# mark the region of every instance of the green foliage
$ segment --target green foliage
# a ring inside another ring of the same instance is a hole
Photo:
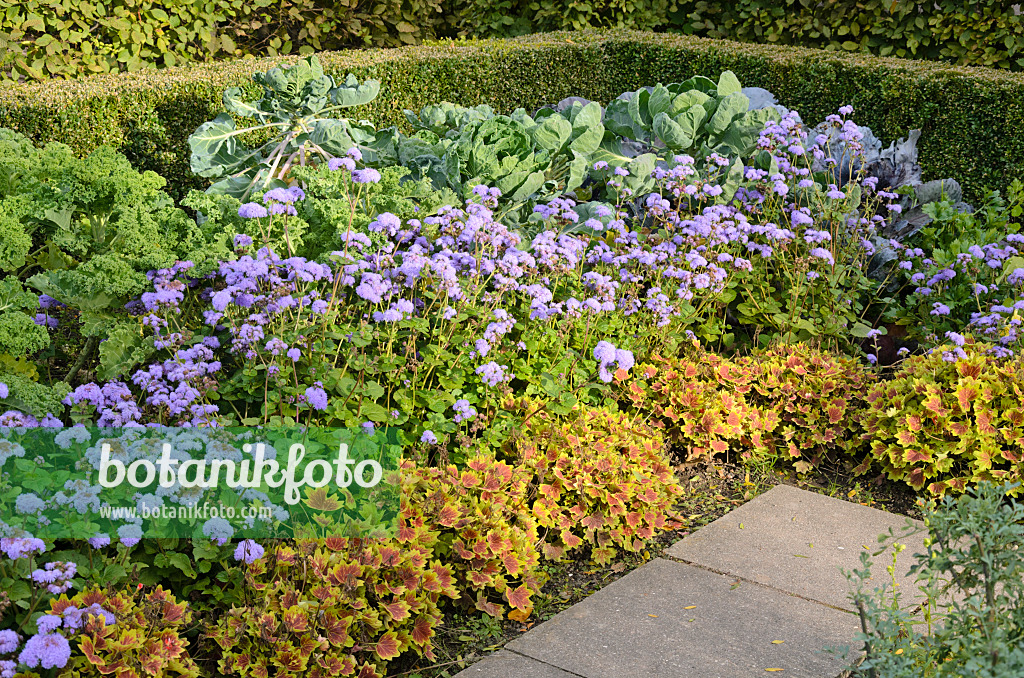
[[[1019,234],[1024,185],[1016,180],[1009,187],[1009,201],[1003,199],[998,192],[992,193],[975,213],[959,212],[948,200],[927,204],[923,210],[932,221],[906,242],[906,246],[922,250],[924,256],[904,250],[901,257],[904,263],[889,275],[895,289],[879,314],[884,322],[905,326],[908,339],[930,345],[944,342],[948,332],[962,332],[980,315],[988,315],[994,306],[1001,305],[1011,309],[1022,296],[1024,282],[1019,276],[1011,277],[1015,270],[1024,267],[1024,257],[1020,257],[1020,245],[1024,240]],[[984,334],[995,340],[1004,328],[976,324],[973,329],[979,338]],[[936,313],[936,303],[949,311]]]
[[[996,482],[1017,482],[1024,472],[1024,390],[1021,385],[1021,358],[1000,361],[989,353],[991,346],[968,340],[963,349],[964,357],[957,357],[954,346],[939,347],[929,354],[909,358],[892,378],[872,387],[866,397],[869,406],[863,416],[863,439],[871,445],[870,454],[858,469],[865,471],[876,461],[890,479],[904,481],[915,489],[942,496],[946,491],[963,492],[969,485],[988,480]]]
[[[1024,27],[1012,4],[1004,0],[982,0],[966,3],[961,0],[939,0],[933,3],[914,0],[833,0],[823,7],[805,0],[740,0],[736,2],[697,0],[677,0],[668,16],[672,28],[688,34],[739,41],[822,48],[839,52],[859,52],[885,56],[944,61],[963,65],[988,66],[1019,70],[1024,66]]]
[[[455,0],[446,8],[451,14],[451,20],[455,30],[459,36],[492,37],[516,36],[533,32],[563,30],[580,30],[588,28],[627,28],[641,30],[651,30],[661,28],[668,24],[670,12],[678,4],[670,0],[641,0],[635,3],[622,0],[600,0],[593,2],[578,0],[506,0],[490,3],[479,0]]]
[[[754,151],[759,134],[768,120],[781,121],[781,115],[773,107],[748,111],[749,100],[741,91],[740,83],[731,71],[724,71],[717,83],[702,76],[697,76],[683,82],[656,86],[650,91],[643,89],[630,93],[629,99],[616,99],[609,103],[606,114],[609,129],[619,136],[654,144],[665,149],[661,154],[667,158],[680,153],[690,153],[701,159],[713,152],[729,157],[748,158]]]
[[[136,173],[126,158],[109,147],[101,147],[84,158],[77,158],[69,147],[56,142],[38,150],[17,134],[7,134],[7,143],[0,144],[0,176],[6,176],[0,196],[0,227],[12,230],[12,239],[4,245],[8,254],[0,262],[0,269],[8,273],[12,285],[19,278],[47,295],[82,312],[83,332],[88,336],[100,336],[126,301],[142,292],[148,284],[146,272],[168,266],[178,259],[191,259],[201,267],[211,265],[228,250],[211,245],[188,216],[174,206],[164,191],[165,180],[152,172]],[[32,352],[44,346],[23,320],[17,325],[24,328],[23,351]],[[17,242],[17,254],[11,254],[13,244]]]
[[[948,496],[937,506],[929,503],[924,519],[928,534],[925,553],[917,553],[910,574],[916,574],[918,588],[927,596],[922,609],[926,625],[906,610],[919,607],[900,602],[906,592],[887,582],[877,588],[869,553],[861,552],[861,568],[846,574],[856,589],[851,595],[860,612],[863,631],[857,639],[864,642],[866,658],[851,669],[858,678],[952,678],[971,674],[988,678],[1013,678],[1024,671],[1024,563],[1019,546],[1024,540],[1024,506],[1017,502],[1005,502],[1005,495],[1018,487],[984,482],[957,500]],[[880,535],[879,542],[906,537],[905,533]],[[888,568],[895,581],[893,567]]]
[[[351,148],[376,143],[374,130],[363,125],[353,125],[346,119],[335,119],[326,116],[338,110],[367,104],[378,95],[380,84],[376,79],[361,83],[351,74],[340,84],[324,72],[317,55],[313,55],[289,67],[276,67],[253,76],[253,81],[263,89],[263,96],[255,102],[244,101],[244,91],[239,87],[228,88],[223,95],[223,105],[227,112],[200,126],[189,138],[191,170],[198,176],[218,179],[207,192],[229,194],[244,200],[253,192],[261,193],[270,188],[289,185],[289,171],[294,167],[323,163],[334,157],[342,156]],[[253,149],[240,140],[245,134],[258,138],[270,136]],[[235,125],[235,117],[252,120],[256,123],[238,130]]]
[[[638,367],[643,378],[624,384],[624,394],[637,410],[652,412],[671,440],[682,446],[689,460],[735,451],[742,456],[778,456],[792,462],[799,472],[806,472],[819,464],[824,457],[841,458],[855,452],[861,444],[857,436],[860,431],[858,418],[864,406],[863,394],[873,377],[853,359],[797,344],[773,347],[732,360],[700,349],[691,356],[669,359],[656,357],[652,364]]]
[[[869,125],[884,142],[904,136],[909,129],[921,129],[920,160],[925,180],[955,176],[963,183],[965,200],[973,202],[1024,173],[1024,110],[1021,75],[987,70],[950,70],[948,65],[788,47],[717,42],[690,36],[619,31],[537,35],[502,41],[468,41],[462,46],[447,44],[397,51],[324,53],[319,56],[326,72],[340,79],[348,74],[380,80],[383,93],[360,114],[380,126],[407,124],[403,112],[441,101],[455,101],[467,106],[486,104],[505,115],[519,108],[533,110],[572,95],[604,102],[649,83],[680,82],[695,75],[732,70],[743,84],[768,88],[787,106],[799,110],[806,124],[817,123],[846,103],[858,110],[858,123]],[[222,96],[226,87],[243,86],[251,99],[260,95],[251,85],[251,76],[277,65],[277,60],[249,59],[210,64],[194,71],[157,71],[126,75],[102,75],[79,82],[11,86],[0,89],[0,123],[38,141],[62,141],[83,155],[106,143],[128,156],[139,170],[155,170],[168,179],[171,194],[180,199],[192,189],[205,189],[207,181],[190,174],[187,140],[197,127],[223,111]]]
[[[176,1],[164,2],[115,0],[98,4],[76,0],[41,0],[29,4],[4,0],[0,5],[0,75],[5,79],[71,78],[96,73],[145,70],[252,54],[303,54],[346,47],[401,46],[432,37],[445,21],[439,0],[389,0],[371,5],[320,0],[255,0],[244,3],[221,0]]]
[[[379,156],[378,163],[400,163],[413,169],[413,178],[429,177],[437,187],[448,188],[467,198],[477,183],[498,188],[502,193],[499,212],[507,224],[524,223],[533,215],[532,209],[538,202],[576,191],[592,173],[591,166],[605,133],[600,106],[594,102],[584,106],[578,102],[561,112],[545,107],[532,117],[519,108],[509,116],[495,115],[488,105],[469,108],[444,104],[424,107],[418,115],[408,109],[403,113],[416,132],[413,136],[400,135],[394,156]]]
[[[59,381],[49,385],[41,383],[32,363],[25,361],[15,361],[10,359],[9,355],[0,355],[0,382],[7,384],[9,391],[8,397],[0,400],[4,411],[11,409],[31,414],[37,417],[43,417],[47,414],[63,412],[64,406],[61,402],[70,391],[69,384]]]
[[[35,324],[33,320],[34,311],[38,308],[38,297],[25,290],[23,286],[17,279],[6,278],[0,280],[0,354],[5,354],[15,358],[37,353],[49,344],[49,336],[45,328]]]

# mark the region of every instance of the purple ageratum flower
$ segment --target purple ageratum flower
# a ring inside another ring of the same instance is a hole
[[[475,369],[475,373],[481,376],[485,384],[491,387],[497,386],[498,384],[512,379],[514,375],[506,374],[507,365],[500,365],[493,360]]]
[[[101,533],[87,540],[90,545],[93,549],[99,549],[110,545],[111,541],[110,537],[106,534]]]
[[[962,335],[952,331],[948,331],[945,335],[947,339],[954,343],[956,346],[961,347],[965,344],[965,339]]]
[[[142,531],[140,526],[135,524],[127,524],[119,527],[117,533],[121,544],[128,548],[135,546],[141,541],[142,535]]]
[[[41,313],[34,316],[34,324],[45,327],[48,329],[55,329],[59,324],[58,320],[46,314]]]
[[[354,171],[356,167],[355,160],[349,157],[343,158],[333,158],[328,161],[328,168],[332,171],[337,171],[343,168],[350,172]]]
[[[362,423],[360,425],[363,430],[364,434],[371,436],[375,434],[375,426],[373,422],[368,421]]]
[[[599,341],[597,345],[595,346],[593,354],[596,360],[602,363],[610,363],[615,361],[616,355],[616,348],[610,342],[604,341]]]
[[[305,195],[304,191],[300,188],[296,186],[288,188],[275,188],[263,194],[263,199],[264,203],[272,201],[291,205],[304,199]]]
[[[624,349],[616,349],[615,354],[615,361],[621,369],[628,371],[635,365],[635,358],[632,352]]]
[[[348,157],[356,161],[361,161],[363,156],[360,150],[356,147],[350,147],[346,153],[347,157]]]
[[[306,389],[305,394],[307,402],[315,409],[322,411],[326,409],[328,404],[328,397],[324,389],[319,386],[311,386]]]
[[[297,362],[301,357],[301,353],[300,349],[296,348],[292,348],[287,351],[286,355],[294,362]]]
[[[242,234],[238,234],[234,236],[233,242],[236,248],[242,248],[251,246],[253,243],[253,239],[248,235]]]
[[[39,633],[49,633],[60,628],[62,624],[62,620],[59,616],[48,614],[43,614],[36,622]]]
[[[3,630],[0,630],[0,655],[7,654],[15,651],[19,644],[19,636],[14,630],[7,629]]]
[[[19,537],[17,538],[0,538],[0,550],[12,560],[30,557],[35,554],[40,554],[46,551],[46,544],[40,539],[29,537]]]
[[[16,674],[17,664],[14,660],[0,660],[0,678],[14,678]]]
[[[873,354],[868,354],[866,357],[868,362],[872,365],[876,365],[877,361],[877,356]]]
[[[425,430],[421,437],[420,442],[429,444],[434,445],[438,444],[438,439],[434,433],[430,430]]]
[[[932,311],[930,311],[930,315],[938,316],[942,316],[949,315],[951,311],[949,307],[939,302],[934,302]]]
[[[454,419],[455,423],[459,423],[473,419],[477,414],[476,409],[472,407],[468,400],[464,399],[459,399],[453,404],[453,409],[456,413]]]
[[[226,519],[219,517],[215,517],[205,522],[202,528],[202,534],[208,537],[222,547],[234,533],[234,529]]]
[[[355,183],[365,184],[372,183],[378,183],[382,177],[377,170],[370,168],[363,168],[352,173],[352,178]]]
[[[6,383],[0,382],[0,399],[6,399],[9,395],[9,389]]]
[[[819,247],[811,249],[809,253],[811,257],[819,258],[826,261],[830,264],[834,264],[834,260],[832,255],[830,251],[824,248]]]
[[[63,668],[70,658],[71,652],[70,646],[66,638],[59,634],[53,633],[41,633],[29,638],[18,658],[20,662],[31,668],[40,667],[44,669]]]
[[[367,228],[372,232],[383,232],[390,236],[394,236],[401,227],[401,219],[392,213],[384,212],[379,215],[376,219],[369,224]]]
[[[238,211],[238,215],[242,218],[250,219],[263,218],[267,217],[269,214],[267,208],[254,202],[252,202],[241,205]]]
[[[247,564],[251,564],[263,557],[266,552],[263,547],[253,540],[249,539],[245,539],[239,543],[234,553],[235,560]]]
[[[282,215],[297,216],[297,211],[293,205],[290,204],[274,203],[270,206],[269,210],[271,214]]]

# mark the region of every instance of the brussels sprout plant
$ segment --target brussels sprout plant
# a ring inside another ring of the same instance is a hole
[[[344,154],[352,147],[365,148],[372,154],[377,135],[368,123],[353,124],[348,120],[328,117],[339,110],[366,104],[378,96],[380,81],[370,80],[361,83],[350,73],[341,85],[325,72],[315,55],[286,68],[276,67],[253,76],[253,81],[263,87],[263,97],[254,102],[244,101],[242,88],[232,87],[224,92],[223,101],[226,111],[198,128],[189,138],[191,170],[200,176],[217,179],[208,192],[228,194],[244,200],[253,192],[289,184],[288,173],[293,166],[315,164]],[[271,136],[261,145],[250,147],[241,141],[241,136],[249,134],[257,137],[261,134]],[[254,120],[255,124],[238,129],[234,117]]]

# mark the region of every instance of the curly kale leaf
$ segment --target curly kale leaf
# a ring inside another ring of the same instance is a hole
[[[0,371],[0,381],[8,386],[8,397],[0,401],[0,411],[13,409],[31,414],[37,417],[42,417],[49,413],[58,415],[64,411],[63,400],[71,390],[69,385],[64,382],[57,382],[49,386],[38,382],[23,373],[6,371]]]

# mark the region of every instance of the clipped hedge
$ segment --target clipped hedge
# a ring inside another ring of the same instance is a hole
[[[0,79],[38,79],[170,67],[178,64],[253,54],[311,53],[315,50],[413,44],[433,36],[446,21],[440,0],[229,0],[108,0],[99,3],[88,0],[35,0],[31,2],[0,0]]]
[[[799,110],[807,123],[816,123],[845,103],[855,105],[857,122],[869,125],[882,140],[888,142],[917,127],[924,131],[919,145],[925,180],[953,176],[963,183],[967,200],[977,200],[986,189],[1002,188],[1024,171],[1024,75],[999,70],[831,52],[804,48],[744,44],[686,36],[623,31],[535,34],[510,40],[473,41],[467,44],[324,53],[320,57],[328,73],[381,79],[381,96],[354,114],[380,125],[405,124],[401,110],[446,100],[471,105],[485,102],[504,113],[520,106],[529,109],[573,95],[606,102],[622,92],[658,82],[676,82],[695,74],[716,74],[727,69],[734,71],[744,85],[765,87],[775,93],[784,105]],[[83,154],[102,144],[114,145],[141,169],[154,170],[166,177],[177,196],[203,183],[189,172],[187,139],[194,129],[222,110],[220,99],[226,85],[250,84],[251,75],[286,59],[247,59],[132,74],[95,76],[77,81],[8,85],[0,89],[0,126],[15,129],[38,142],[61,141]]]
[[[802,0],[678,0],[666,18],[670,28],[689,34],[749,42],[795,45],[850,52],[946,61],[962,65],[989,66],[1021,70],[1024,63],[1024,20],[1013,8],[1021,3],[1017,0],[832,0],[824,4]]]

